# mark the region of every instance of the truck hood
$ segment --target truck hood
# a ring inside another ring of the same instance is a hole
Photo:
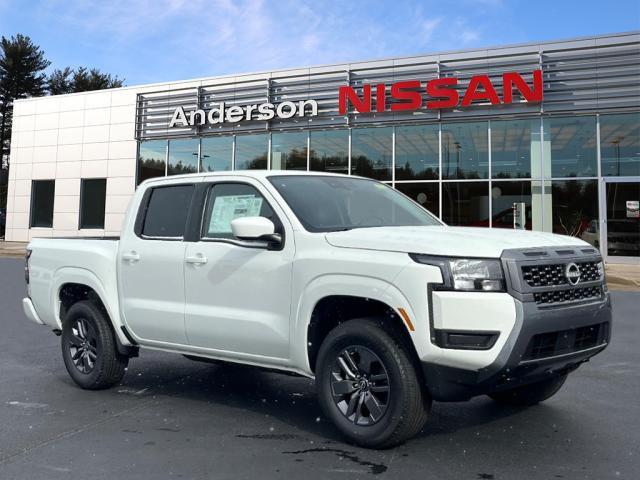
[[[561,246],[591,246],[585,242],[574,237],[531,231],[466,227],[431,226],[421,226],[417,227],[385,227],[361,228],[340,232],[333,232],[326,234],[326,239],[329,244],[337,247],[426,254],[445,256],[463,256],[493,258],[499,258],[505,249],[524,248],[535,248]]]

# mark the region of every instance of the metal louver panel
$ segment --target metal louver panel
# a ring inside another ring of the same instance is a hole
[[[396,124],[467,118],[486,118],[504,115],[543,114],[566,114],[640,108],[640,32],[567,41],[544,43],[348,64],[199,80],[199,86],[138,94],[136,121],[136,139],[145,139],[218,134],[222,133],[323,128],[377,124]],[[532,71],[543,70],[544,98],[542,104],[528,104],[515,95],[513,104],[505,105],[474,104],[468,107],[443,110],[427,110],[424,106],[416,111],[391,111],[390,85],[397,81],[420,80],[423,104],[428,100],[424,87],[427,81],[440,77],[458,77],[458,93],[462,98],[472,76],[480,74],[489,76],[498,93],[502,95],[502,73],[514,71],[520,73],[530,83],[532,79]],[[169,123],[176,108],[182,106],[186,112],[198,109],[208,110],[224,101],[226,107],[290,101],[295,103],[309,99],[316,100],[318,108],[317,116],[295,116],[289,119],[255,120],[169,128]],[[349,85],[361,95],[363,84],[371,84],[373,89],[380,83],[386,84],[387,111],[363,114],[350,110],[347,115],[338,115],[338,91],[340,86]]]

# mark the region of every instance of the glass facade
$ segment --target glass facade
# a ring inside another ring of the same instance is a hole
[[[293,132],[291,133],[273,133],[271,145],[271,170],[307,170],[307,148],[308,132]]]
[[[640,113],[626,114],[518,118],[468,122],[448,122],[390,127],[344,128],[304,131],[230,135],[186,140],[154,140],[140,143],[138,181],[160,175],[193,171],[221,171],[235,169],[309,170],[358,175],[381,180],[393,186],[451,225],[503,228],[513,228],[513,209],[515,204],[525,204],[525,229],[551,232],[579,237],[596,246],[600,243],[600,207],[598,193],[598,179],[613,177],[640,177]],[[621,202],[608,192],[625,191],[624,202],[636,201],[631,187],[610,188],[605,189],[618,217],[623,210]],[[637,223],[626,221],[618,230],[635,228]],[[619,245],[609,250],[613,252],[624,251]]]
[[[315,171],[321,171],[335,173],[348,174],[349,150],[349,130],[343,129],[338,130],[334,130],[314,131],[310,132],[310,170]]]
[[[199,143],[198,139],[183,139],[178,140],[169,140],[167,175],[174,175],[194,173],[198,173]]]
[[[232,169],[233,151],[233,137],[229,136],[222,136],[220,137],[207,137],[202,139],[200,149],[200,172],[206,172],[228,171]]]

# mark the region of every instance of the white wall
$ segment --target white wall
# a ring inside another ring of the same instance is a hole
[[[104,91],[20,100],[15,103],[11,146],[7,209],[6,241],[25,241],[40,236],[117,235],[129,200],[135,189],[136,143],[134,138],[136,89],[116,89]],[[105,230],[78,230],[81,178],[107,178]],[[29,228],[31,181],[40,179],[56,179],[53,228]]]

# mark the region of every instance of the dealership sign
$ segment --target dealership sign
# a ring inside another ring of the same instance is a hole
[[[314,99],[295,102],[287,101],[277,104],[270,103],[254,104],[244,106],[234,105],[227,108],[223,101],[209,110],[197,109],[186,113],[183,107],[176,108],[170,121],[169,128],[177,126],[182,127],[210,124],[219,124],[225,122],[233,123],[248,120],[268,121],[275,118],[282,119],[289,119],[293,117],[316,116],[318,111],[318,103]]]
[[[471,77],[464,93],[458,90],[459,81],[458,77],[444,77],[422,82],[418,80],[400,81],[389,85],[382,83],[373,85],[365,84],[361,87],[341,86],[338,91],[339,115],[347,115],[350,104],[357,113],[364,113],[394,111],[414,111],[422,108],[431,109],[449,109],[472,106],[477,103],[495,105],[512,104],[515,91],[527,103],[540,103],[543,99],[543,89],[542,70],[532,71],[533,80],[531,85],[517,72],[502,73],[502,89],[495,88],[488,75],[476,75]],[[318,115],[318,104],[316,100],[309,99],[296,102],[285,101],[278,104],[270,103],[226,106],[224,102],[217,104],[208,110],[198,109],[186,112],[182,106],[176,108],[168,127],[191,127],[199,125],[229,123],[252,120],[257,121],[266,121],[274,119],[290,119],[294,117],[312,117]]]
[[[349,86],[339,87],[339,114],[346,115],[350,103],[358,113],[383,112],[388,110],[387,106],[388,94],[395,102],[390,105],[390,111],[406,111],[417,110],[423,107],[430,109],[441,109],[471,106],[475,102],[489,103],[492,105],[509,104],[513,103],[513,94],[516,89],[526,102],[537,103],[543,100],[543,91],[542,70],[535,70],[533,74],[533,86],[529,85],[519,73],[511,72],[502,74],[502,98],[487,75],[476,75],[471,78],[462,98],[457,88],[459,81],[457,77],[446,77],[430,80],[425,84],[418,80],[401,81],[391,84],[390,88],[385,84],[377,84],[373,86],[365,83],[362,87],[362,95],[358,94],[355,88]],[[423,101],[423,92],[427,93],[427,102]],[[375,89],[375,109],[373,103],[374,91]]]

